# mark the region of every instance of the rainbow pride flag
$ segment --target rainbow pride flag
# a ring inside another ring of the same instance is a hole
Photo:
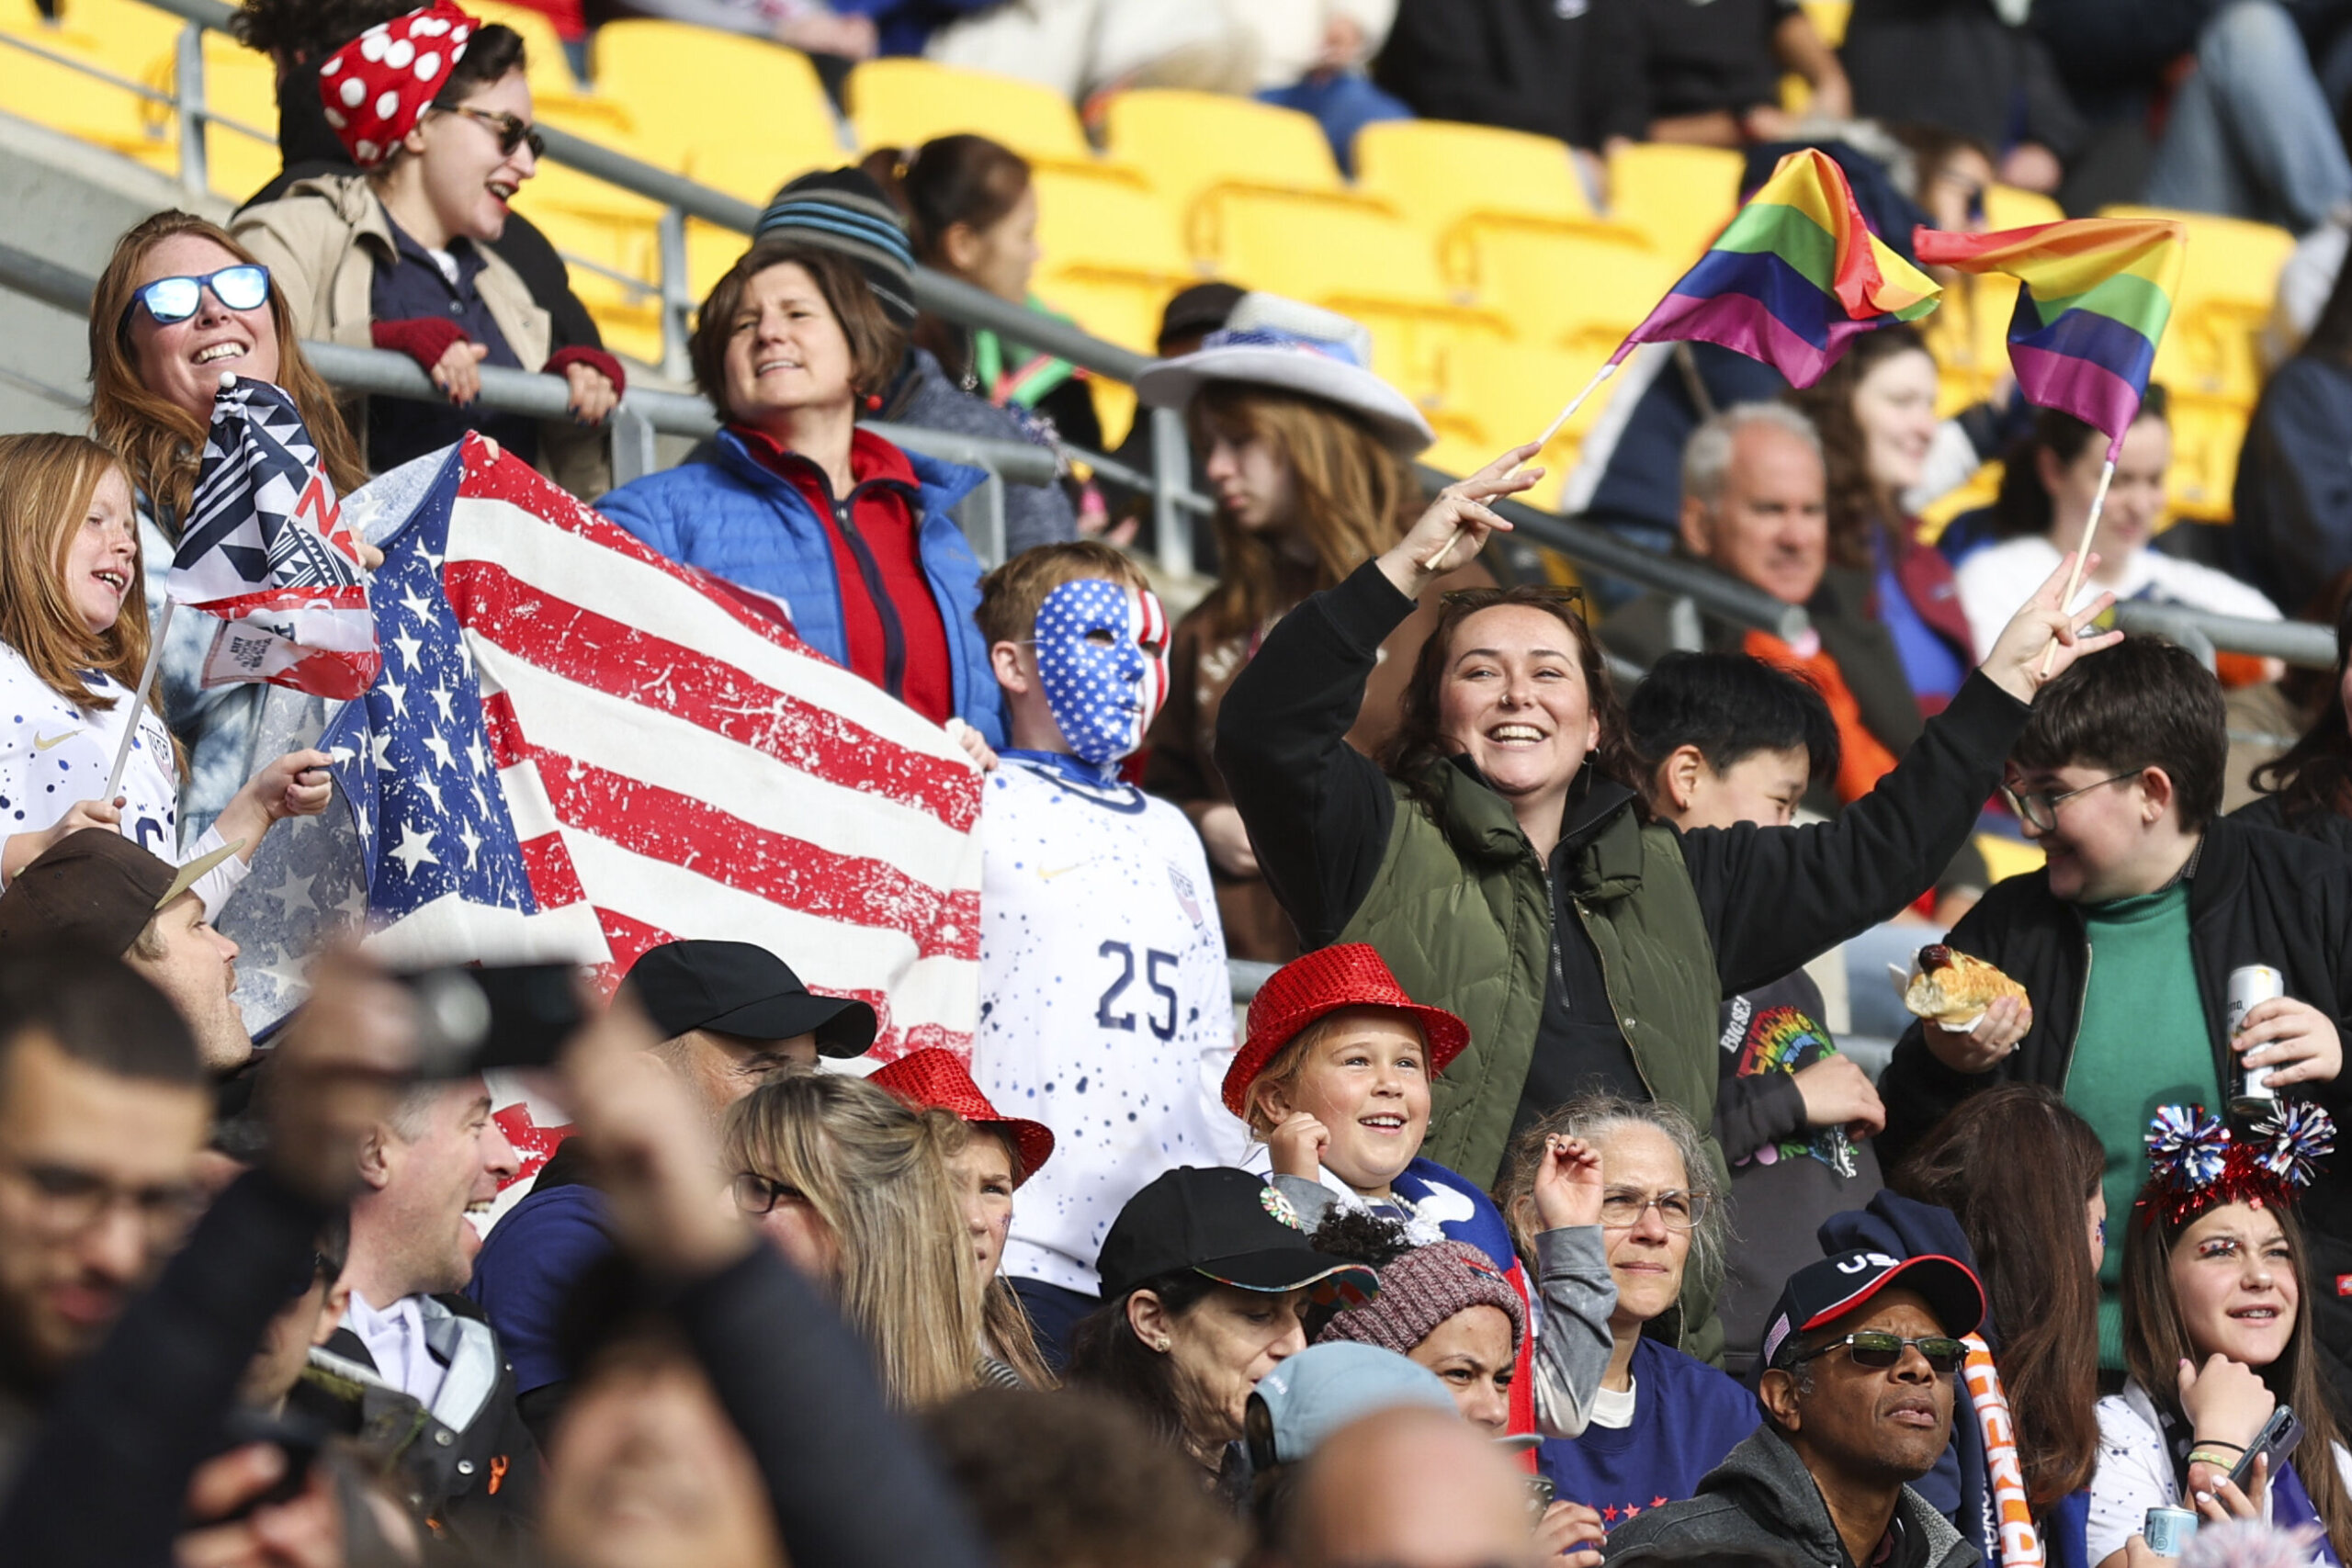
[[[2072,220],[1986,234],[1952,233],[1922,228],[1914,232],[1915,249],[1924,264],[1947,265],[1970,273],[2005,272],[2021,284],[2008,333],[2009,352],[2019,391],[2029,401],[2072,414],[2110,436],[2109,458],[2114,460],[2144,395],[2158,343],[2167,324],[2183,265],[2187,231],[2177,220],[2134,218]]]
[[[1786,155],[1706,253],[1611,357],[1614,366],[1641,343],[1686,340],[1713,343],[1773,367],[1796,387],[1812,386],[1854,336],[1893,321],[1918,320],[1938,304],[1939,286],[1869,231],[1839,165],[1819,150],[1804,149]]]

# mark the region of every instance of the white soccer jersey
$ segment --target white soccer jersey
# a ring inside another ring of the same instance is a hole
[[[1219,1090],[1234,1050],[1229,982],[1218,915],[1199,837],[1182,811],[1131,786],[1096,784],[1083,761],[1012,754],[989,778],[984,795],[980,1014],[972,1063],[975,1079],[1000,1112],[1042,1121],[1057,1137],[1053,1156],[1017,1192],[1004,1272],[1090,1294],[1100,1289],[1093,1263],[1109,1225],[1137,1190],[1175,1166],[1237,1164],[1249,1147],[1245,1126],[1222,1107]]]
[[[85,683],[95,694],[118,699],[105,712],[69,702],[38,677],[17,649],[0,642],[0,836],[41,831],[57,824],[75,803],[102,797],[119,743],[133,712],[130,691],[109,676],[85,671]],[[120,831],[164,860],[177,863],[220,846],[218,833],[209,833],[184,855],[179,845],[177,773],[169,734],[162,719],[151,707],[138,710],[138,732],[118,793],[125,798]],[[232,856],[195,885],[210,911],[216,911],[246,872],[243,858]]]

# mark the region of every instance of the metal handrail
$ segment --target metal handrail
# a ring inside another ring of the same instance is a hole
[[[1603,529],[1512,502],[1498,507],[1526,540],[1555,549],[1580,565],[1645,587],[1684,595],[1715,616],[1786,637],[1801,636],[1810,624],[1804,613],[1736,581],[1625,543]],[[673,341],[679,341],[692,302],[684,297],[684,220],[690,217],[748,234],[756,228],[759,207],[549,124],[539,126],[548,156],[582,173],[662,205],[662,276],[647,287],[663,299]],[[1000,299],[960,279],[918,265],[913,284],[917,302],[924,310],[968,328],[985,329],[1117,381],[1131,383],[1153,360],[1060,320]],[[1193,518],[1214,508],[1192,489],[1182,415],[1170,409],[1149,409],[1154,460],[1149,479],[1160,558],[1169,570],[1191,572]],[[143,0],[146,4],[206,28],[225,30],[232,10],[220,0]],[[184,46],[180,53],[183,80],[200,85],[200,50]],[[196,126],[212,118],[199,102],[179,104],[184,124]],[[1418,471],[1425,491],[1433,492],[1454,478],[1422,466]],[[184,132],[183,159],[200,170],[203,155]],[[1005,479],[1027,483],[1008,468],[998,470]],[[1125,482],[1131,469],[1112,476]]]
[[[2335,637],[2330,629],[2309,622],[2256,620],[2200,611],[2181,604],[2125,601],[2114,605],[2115,622],[2127,632],[2162,636],[2198,656],[2210,669],[2215,650],[2278,659],[2288,664],[2304,668],[2333,669],[2336,659]]]

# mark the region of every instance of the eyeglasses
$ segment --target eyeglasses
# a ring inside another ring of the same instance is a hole
[[[754,1172],[745,1171],[735,1175],[730,1185],[730,1193],[739,1211],[748,1216],[763,1215],[772,1212],[778,1202],[786,1201],[806,1201],[806,1194],[793,1185],[762,1176]]]
[[[1600,1207],[1601,1223],[1605,1228],[1629,1229],[1639,1224],[1646,1212],[1655,1207],[1661,1221],[1670,1231],[1688,1232],[1704,1218],[1707,1207],[1704,1196],[1686,1190],[1668,1190],[1651,1195],[1626,1190],[1611,1190],[1603,1197]]]
[[[2042,792],[2018,792],[2004,783],[2000,793],[2014,813],[2023,821],[2044,832],[2052,831],[2057,828],[2056,813],[2057,807],[2077,796],[2117,783],[2139,778],[2141,770],[2134,769],[2056,795]]]
[[[1484,587],[1452,590],[1441,595],[1442,604],[1448,608],[1474,611],[1504,603],[1559,604],[1573,608],[1581,617],[1586,603],[1585,590],[1578,586],[1552,584],[1527,584],[1513,588]]]
[[[535,159],[544,157],[544,140],[530,123],[504,111],[493,112],[467,107],[443,111],[468,116],[492,130],[503,156],[511,157],[518,148],[527,144]]]
[[[1957,1371],[1967,1348],[1960,1340],[1945,1336],[1906,1337],[1883,1329],[1854,1332],[1788,1359],[1782,1365],[1792,1368],[1844,1347],[1856,1366],[1880,1371],[1898,1366],[1905,1348],[1917,1348],[1933,1374],[1946,1377]]]
[[[133,1211],[151,1240],[163,1241],[177,1235],[202,1207],[202,1197],[191,1183],[165,1183],[136,1188],[115,1185],[97,1174],[62,1165],[20,1162],[9,1157],[4,1161],[31,1190],[39,1226],[59,1237],[84,1235],[96,1226],[117,1206],[127,1205]]]
[[[157,324],[170,324],[189,319],[199,308],[202,293],[209,289],[220,305],[231,310],[250,310],[263,305],[270,296],[270,279],[267,268],[256,264],[240,264],[203,276],[184,276],[161,278],[137,288],[124,312],[124,321],[142,304]]]

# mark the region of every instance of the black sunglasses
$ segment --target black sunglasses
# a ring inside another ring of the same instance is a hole
[[[1844,1347],[1856,1366],[1873,1371],[1890,1370],[1899,1364],[1905,1348],[1917,1348],[1931,1372],[1943,1377],[1957,1371],[1967,1348],[1958,1339],[1944,1336],[1907,1337],[1885,1330],[1865,1330],[1849,1334],[1785,1359],[1781,1364],[1790,1369]]]
[[[518,148],[527,144],[536,159],[544,156],[544,140],[530,124],[505,111],[492,112],[466,107],[446,111],[461,114],[475,119],[493,131],[503,156],[512,156]]]
[[[158,324],[171,324],[189,319],[199,309],[202,294],[209,290],[223,308],[240,311],[256,309],[269,299],[270,280],[267,269],[257,264],[238,264],[204,276],[180,276],[157,279],[136,289],[124,312],[124,323],[142,305]]]
[[[777,1203],[784,1201],[806,1201],[806,1195],[796,1186],[747,1171],[737,1173],[729,1186],[737,1209],[746,1216],[763,1215],[772,1212]]]

